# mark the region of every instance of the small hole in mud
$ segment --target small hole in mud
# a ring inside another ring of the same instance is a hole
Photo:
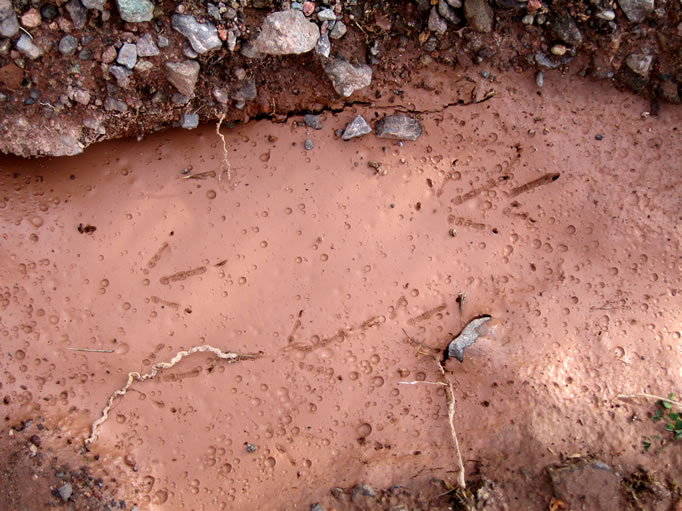
[[[492,231],[494,234],[498,234],[499,232],[500,231],[496,228],[493,228]]]
[[[174,236],[174,231],[170,231],[169,235],[172,236]]]
[[[490,405],[489,401],[485,400],[487,401],[484,401],[480,404],[484,407],[489,407]]]

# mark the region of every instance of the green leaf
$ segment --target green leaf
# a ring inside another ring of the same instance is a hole
[[[674,431],[675,429],[674,425],[671,423],[666,423],[665,425],[665,429],[668,431]]]
[[[682,429],[682,418],[680,418],[678,417],[675,421],[675,429]]]
[[[670,409],[672,408],[672,404],[668,401],[659,401],[660,404],[666,409]]]
[[[657,410],[654,414],[652,418],[652,421],[655,423],[659,421],[663,418],[663,414],[661,410]]]
[[[651,444],[648,440],[644,439],[643,441],[642,439],[642,444],[644,452],[647,452],[651,446]]]
[[[668,399],[673,400],[675,400],[675,394],[671,392],[668,397]]]
[[[677,413],[669,413],[669,418],[672,420],[677,420],[679,418],[679,414]]]

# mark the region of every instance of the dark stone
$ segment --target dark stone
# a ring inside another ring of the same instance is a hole
[[[47,3],[43,5],[40,10],[41,17],[48,21],[52,21],[57,17],[59,13],[58,9],[55,5]]]
[[[401,113],[397,113],[383,118],[376,124],[375,130],[378,137],[383,138],[388,138],[402,140],[415,140],[421,136],[422,132],[422,128],[418,120]]]

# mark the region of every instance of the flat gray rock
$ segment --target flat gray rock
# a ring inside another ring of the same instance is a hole
[[[618,0],[619,5],[630,22],[639,23],[643,21],[648,15],[654,11],[654,0]]]
[[[317,130],[321,130],[323,126],[322,125],[321,119],[320,115],[306,114],[304,117],[304,122],[307,127]]]
[[[448,27],[445,18],[441,17],[436,6],[432,6],[428,20],[428,26],[427,24],[429,30],[438,34],[443,34],[446,32]]]
[[[346,127],[342,137],[345,140],[347,140],[365,135],[372,131],[369,125],[361,115],[357,115]]]
[[[152,20],[154,9],[154,4],[148,0],[117,0],[117,3],[120,15],[123,20],[129,22],[144,22]]]
[[[574,46],[578,46],[582,44],[583,40],[583,37],[575,21],[570,15],[567,14],[556,20],[552,25],[552,30],[556,35],[560,39],[564,42]]]
[[[448,357],[454,358],[463,363],[463,350],[476,342],[480,336],[479,328],[492,319],[490,316],[483,316],[470,321],[459,335],[449,343],[447,350]]]
[[[15,36],[19,31],[19,24],[11,0],[0,0],[0,36],[9,38]]]
[[[65,8],[69,14],[75,28],[80,29],[84,27],[87,20],[87,10],[79,0],[70,0],[65,6]]]
[[[335,24],[331,31],[329,33],[329,38],[336,40],[340,39],[345,35],[347,31],[347,27],[343,21],[339,20]]]
[[[175,14],[172,18],[171,24],[174,29],[179,32],[187,38],[196,53],[202,54],[222,46],[222,42],[218,35],[217,30],[214,24],[210,22],[200,23],[192,16],[188,15],[179,15]]]
[[[369,86],[371,82],[372,74],[372,69],[368,66],[364,64],[353,65],[342,57],[338,57],[324,67],[326,73],[331,80],[334,88],[337,93],[345,97],[349,97],[356,90]]]
[[[189,113],[183,115],[181,123],[181,127],[185,129],[193,129],[198,127],[199,122],[199,118],[198,114],[194,113]]]
[[[117,59],[117,63],[123,65],[129,69],[133,69],[137,61],[137,45],[130,43],[123,44],[118,53]]]
[[[166,62],[166,76],[169,82],[182,94],[188,96],[192,96],[200,70],[200,66],[198,62],[191,60],[186,60],[183,62]]]
[[[473,29],[479,32],[491,32],[493,28],[494,18],[494,12],[487,0],[464,0],[464,13],[468,23]]]
[[[130,76],[132,75],[132,71],[126,67],[117,65],[113,65],[109,67],[109,73],[114,77],[116,81],[118,86],[122,88],[128,88],[130,84]]]
[[[294,9],[270,13],[264,20],[259,34],[254,44],[255,51],[265,54],[276,55],[299,54],[308,52],[314,49],[320,36],[319,26],[308,20],[302,12]]]
[[[82,5],[88,9],[92,9],[101,11],[105,8],[104,7],[105,0],[81,0]]]
[[[421,136],[422,132],[422,128],[419,121],[407,115],[398,113],[382,118],[375,126],[376,135],[381,138],[386,138],[402,140],[415,140]]]
[[[69,483],[65,483],[65,484],[60,487],[59,487],[57,491],[59,495],[63,502],[67,502],[70,498],[73,492],[73,489],[71,484]]]
[[[137,40],[137,55],[140,57],[146,57],[157,56],[161,53],[159,49],[155,43],[152,35],[148,33],[145,34]]]
[[[28,35],[23,32],[16,44],[16,48],[23,54],[29,58],[34,60],[42,56],[44,52],[43,49],[36,45]]]

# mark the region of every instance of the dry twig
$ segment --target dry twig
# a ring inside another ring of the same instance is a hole
[[[228,180],[231,180],[231,166],[228,160],[228,155],[225,137],[220,132],[220,128],[223,121],[225,117],[225,113],[223,113],[220,118],[218,123],[216,125],[216,131],[217,135],[221,138],[223,146],[224,156],[224,161],[226,169],[227,175]],[[218,175],[219,181],[221,180],[222,170]]]
[[[242,354],[231,352],[224,352],[219,349],[209,345],[196,346],[186,351],[180,351],[168,362],[161,362],[153,365],[150,372],[142,375],[138,372],[130,372],[125,385],[113,393],[109,398],[106,405],[102,411],[101,417],[94,421],[91,427],[91,434],[85,441],[86,448],[96,440],[99,427],[107,420],[108,414],[112,407],[116,398],[124,396],[135,381],[143,381],[155,377],[160,369],[167,369],[172,367],[185,357],[191,354],[199,352],[209,352],[229,362],[236,362],[240,360],[257,358],[260,354]]]
[[[633,394],[620,394],[615,397],[621,399],[625,399],[641,397],[658,400],[669,403],[677,407],[682,409],[682,403],[663,397],[645,393],[637,393]]]

